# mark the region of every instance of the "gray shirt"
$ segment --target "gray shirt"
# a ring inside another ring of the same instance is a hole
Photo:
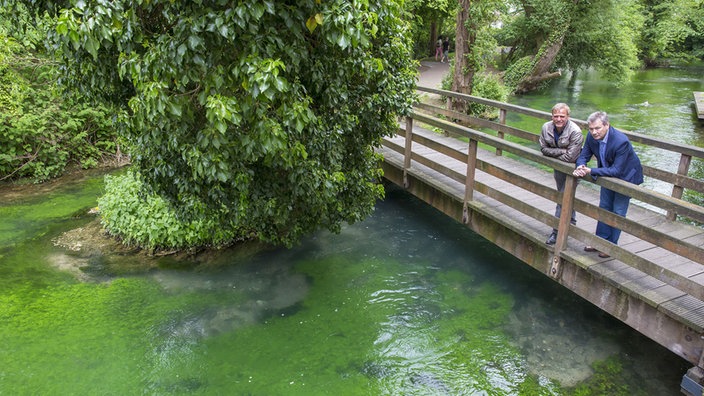
[[[584,139],[581,130],[577,124],[570,120],[565,126],[556,143],[555,140],[555,128],[552,120],[543,124],[539,140],[542,154],[546,156],[556,158],[563,161],[571,163],[575,163],[580,153]]]

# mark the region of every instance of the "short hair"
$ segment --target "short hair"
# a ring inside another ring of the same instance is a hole
[[[568,116],[570,115],[570,110],[569,106],[565,103],[556,103],[552,108],[551,113],[553,113],[558,110],[563,109],[565,109]]]
[[[609,119],[607,113],[602,111],[598,111],[589,115],[587,119],[588,124],[591,124],[598,120],[602,122],[603,126],[609,124]]]

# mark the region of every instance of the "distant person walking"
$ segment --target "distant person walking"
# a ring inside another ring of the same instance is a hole
[[[435,58],[436,62],[443,57],[442,46],[443,48],[443,37],[441,34],[435,44]]]
[[[441,62],[449,62],[449,56],[448,58],[450,45],[449,38],[445,37],[442,43],[442,47],[443,53],[441,60]]]

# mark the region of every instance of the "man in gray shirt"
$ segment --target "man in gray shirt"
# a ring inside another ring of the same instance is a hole
[[[552,120],[545,123],[542,127],[541,133],[539,141],[543,155],[561,160],[570,163],[575,163],[582,149],[583,137],[581,130],[577,124],[570,120],[570,109],[568,105],[564,103],[556,103],[552,109]],[[556,182],[556,187],[559,192],[564,192],[565,184],[567,175],[554,169],[554,178]],[[548,238],[545,243],[549,245],[555,244],[558,230],[554,229]],[[561,214],[561,204],[558,202],[555,212],[555,216],[559,218]],[[574,210],[571,215],[571,223],[576,225],[576,213]]]

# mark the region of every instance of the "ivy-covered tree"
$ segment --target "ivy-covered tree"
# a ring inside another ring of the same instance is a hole
[[[612,0],[540,0],[522,0],[517,3],[517,14],[501,33],[503,44],[512,48],[510,66],[507,70],[505,82],[517,92],[526,92],[537,88],[541,82],[559,76],[561,70],[571,71],[589,67],[593,67],[603,72],[605,77],[618,81],[628,80],[634,69],[640,66],[637,43],[638,32],[642,29],[643,20],[637,0],[616,1]]]
[[[68,80],[74,89],[97,98],[108,99],[124,106],[123,129],[133,146],[132,159],[148,189],[165,199],[185,220],[199,215],[218,219],[222,227],[252,230],[264,241],[289,244],[318,227],[338,231],[342,223],[365,219],[383,193],[378,157],[374,151],[382,137],[398,129],[397,116],[408,111],[413,100],[416,65],[411,61],[409,37],[399,1],[298,0],[278,1],[271,0],[223,1],[117,0],[108,2],[71,1],[71,7],[60,9],[55,42],[66,67]],[[45,9],[59,9],[53,1],[34,4]]]

